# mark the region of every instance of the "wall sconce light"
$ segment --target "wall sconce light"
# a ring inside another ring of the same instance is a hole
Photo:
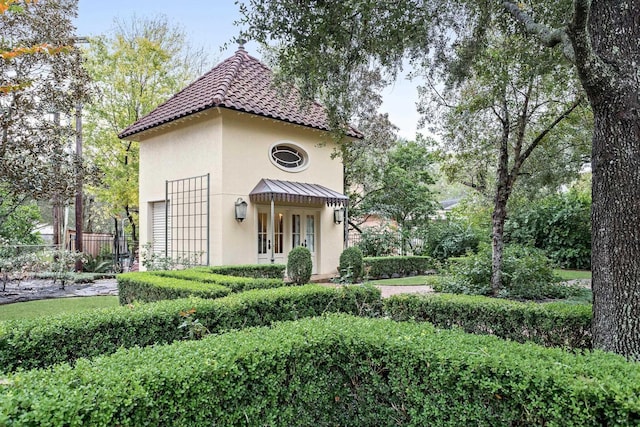
[[[345,211],[343,207],[339,207],[341,208],[335,208],[334,211],[334,223],[339,224],[341,224],[344,220],[345,215]]]
[[[239,222],[241,223],[246,217],[247,207],[247,203],[248,202],[244,201],[240,196],[235,203],[235,219]]]

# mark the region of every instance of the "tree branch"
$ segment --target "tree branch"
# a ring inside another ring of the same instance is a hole
[[[552,29],[542,24],[536,22],[516,4],[509,1],[503,1],[502,5],[517,21],[523,24],[527,32],[537,36],[545,47],[553,47],[561,45],[564,56],[572,62],[575,62],[575,55],[574,48],[567,32],[561,29]]]
[[[588,24],[591,6],[591,0],[576,0],[574,3],[574,14],[572,22],[568,26],[568,34],[571,40],[575,54],[575,62],[583,84],[587,92],[608,93],[614,90],[615,74],[614,70],[607,64],[598,57],[594,51],[588,29]]]
[[[547,134],[558,124],[567,117],[580,105],[582,101],[582,97],[579,97],[571,106],[560,115],[535,138],[532,142],[527,148],[521,157],[520,166],[529,157],[532,152]]]

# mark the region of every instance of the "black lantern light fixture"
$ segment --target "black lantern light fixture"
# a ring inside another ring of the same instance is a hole
[[[345,211],[343,207],[339,207],[341,208],[335,208],[334,211],[334,223],[339,224],[341,224],[344,220],[345,215]]]
[[[244,201],[240,196],[235,203],[235,219],[239,222],[241,223],[246,217],[247,207],[247,203],[248,202]]]

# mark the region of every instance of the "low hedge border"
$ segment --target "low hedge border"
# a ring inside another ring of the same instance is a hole
[[[122,347],[144,346],[168,343],[185,338],[187,332],[179,326],[186,320],[180,313],[195,309],[192,317],[212,333],[251,326],[266,325],[278,320],[290,320],[319,315],[326,312],[344,312],[359,315],[379,315],[381,310],[380,291],[372,287],[351,286],[337,289],[315,285],[307,285],[299,287],[285,287],[267,290],[255,290],[214,300],[194,298],[162,301],[148,304],[142,304],[25,320],[0,322],[0,372],[44,367],[61,362],[73,362],[79,358],[110,354]]]
[[[106,426],[170,425],[375,426],[458,426],[462,425],[503,426],[543,425],[548,426],[627,426],[640,424],[640,366],[615,355],[598,352],[577,355],[558,349],[510,342],[491,337],[441,330],[422,324],[336,315],[280,324],[272,328],[256,328],[174,345],[131,349],[90,361],[80,361],[74,369],[65,364],[43,372],[38,370],[15,374],[0,381],[0,425],[31,425],[46,426],[79,425]]]
[[[579,349],[591,349],[591,330],[592,306],[578,304],[521,302],[478,296],[446,294],[432,295],[397,295],[384,300],[384,312],[394,320],[403,321],[407,320],[426,321],[443,328],[459,327],[470,333],[489,334],[519,342],[531,341],[546,346],[563,346]]]
[[[285,286],[283,279],[240,277],[217,274],[197,269],[188,269],[186,270],[155,271],[150,273],[158,276],[189,280],[205,283],[214,283],[229,288],[233,292],[241,292],[253,289],[266,289]]]
[[[434,270],[436,263],[433,258],[424,256],[391,256],[389,257],[364,257],[364,264],[365,276],[371,279],[389,278],[395,275],[400,277],[412,275],[419,275],[428,273]]]
[[[161,275],[154,272],[132,272],[118,275],[117,278],[119,301],[121,305],[129,304],[135,301],[142,302],[153,302],[163,300],[184,298],[192,296],[203,298],[217,298],[225,296],[231,293],[231,289],[214,282],[207,282],[188,280],[186,278],[174,277],[167,275]]]
[[[282,264],[257,264],[253,265],[241,265],[221,266],[203,267],[209,272],[217,274],[241,277],[263,278],[280,279],[284,279],[286,265]]]

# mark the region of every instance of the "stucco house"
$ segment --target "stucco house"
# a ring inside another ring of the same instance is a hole
[[[343,167],[339,158],[331,158],[335,145],[324,108],[317,103],[303,106],[295,89],[284,95],[272,86],[273,74],[265,65],[248,54],[242,46],[234,54],[119,134],[120,139],[140,141],[139,197],[141,244],[151,243],[154,252],[177,259],[190,257],[205,265],[222,265],[268,263],[286,263],[289,250],[299,245],[306,246],[312,254],[315,274],[335,274],[344,240],[344,213],[348,199],[343,194]],[[347,138],[361,138],[356,130],[348,129]]]

